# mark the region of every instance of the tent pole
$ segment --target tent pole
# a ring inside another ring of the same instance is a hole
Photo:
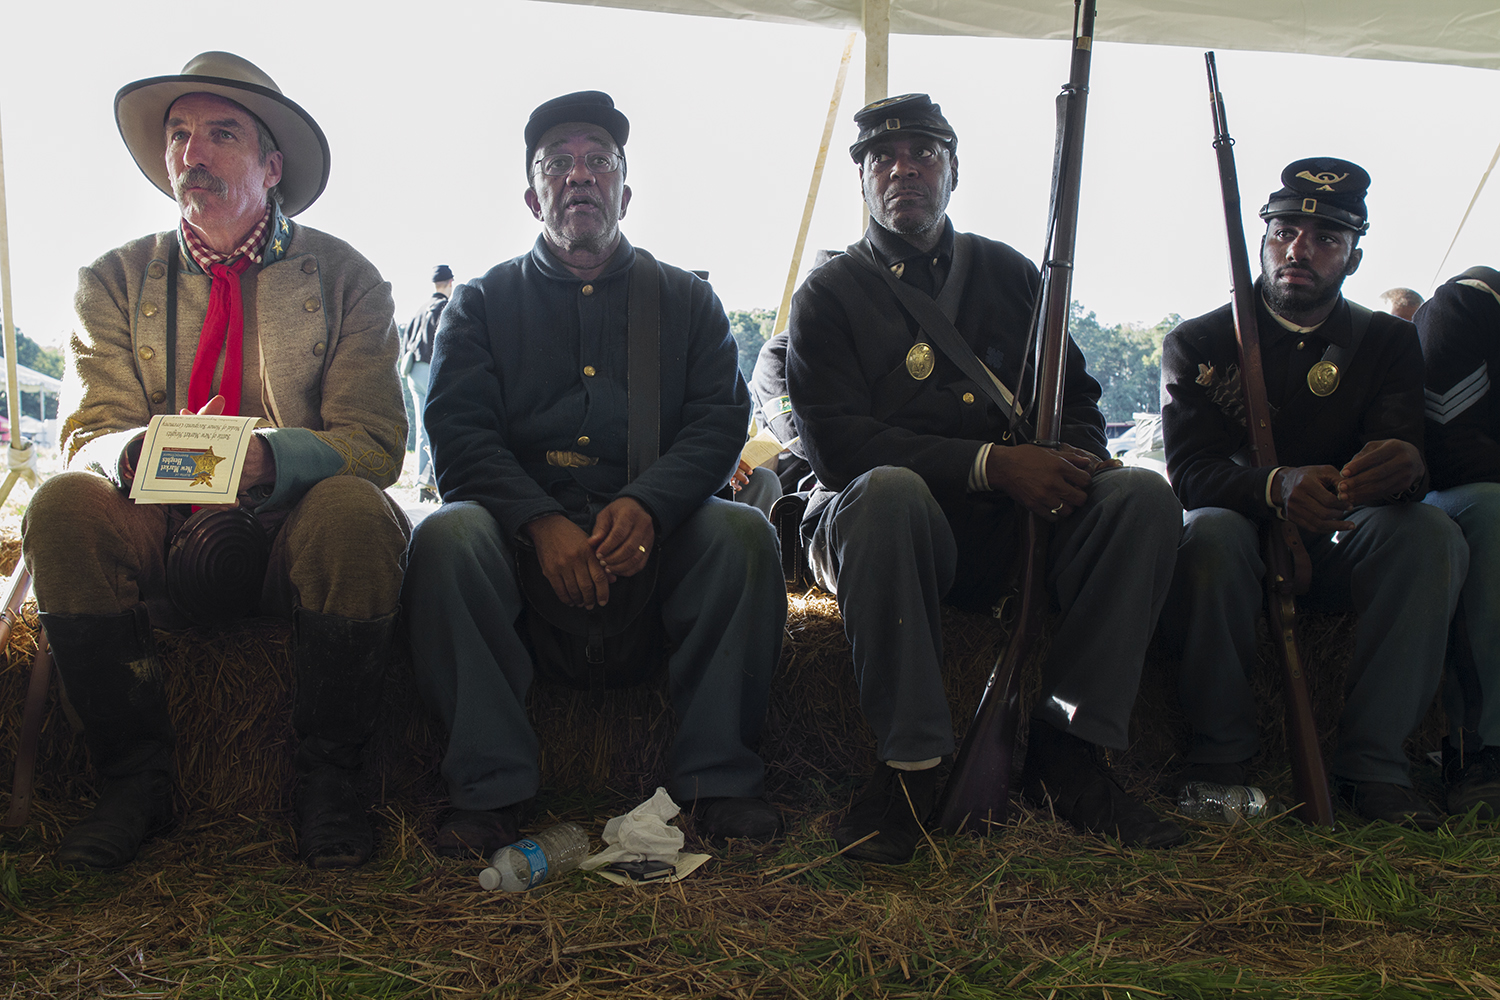
[[[890,0],[862,0],[862,25],[865,38],[865,105],[885,98],[888,94],[888,60],[890,25]]]
[[[787,278],[774,323],[773,336],[784,331],[788,324],[790,303],[799,271],[827,157],[857,33],[851,32],[846,40],[817,155]]]
[[[0,310],[3,314],[3,347],[5,356],[7,397],[10,426],[10,446],[7,454],[9,473],[0,489],[0,505],[7,499],[17,479],[24,475],[34,488],[37,484],[35,465],[35,454],[29,441],[20,441],[21,418],[16,338],[13,316],[7,217],[4,178],[3,139],[0,139]],[[42,393],[42,413],[45,418],[45,393]]]
[[[1487,168],[1482,176],[1449,246],[1437,269],[1432,281],[1432,289],[1436,288],[1442,278],[1443,269],[1461,233],[1491,174],[1500,158],[1500,146],[1498,146]]]
[[[890,0],[862,0],[862,26],[865,39],[865,91],[864,106],[888,97],[888,67],[890,20]],[[868,228],[869,218],[868,204],[862,206],[862,231]]]

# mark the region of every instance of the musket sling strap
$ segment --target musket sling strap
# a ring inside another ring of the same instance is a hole
[[[1008,417],[1013,429],[1019,430],[1023,423],[1020,404],[1016,397],[975,354],[954,323],[972,260],[972,238],[966,233],[956,234],[953,260],[949,275],[936,299],[903,282],[876,259],[866,239],[848,247],[849,256],[881,277],[901,304],[918,323],[921,331]]]
[[[1357,352],[1368,329],[1373,315],[1373,311],[1350,300],[1351,337],[1347,346],[1341,346],[1330,343],[1322,356],[1322,361],[1333,364],[1340,371],[1346,370]]]
[[[659,457],[660,409],[660,286],[659,267],[651,254],[637,248],[635,262],[631,269],[627,311],[628,365],[627,379],[628,411],[627,480],[632,482]]]

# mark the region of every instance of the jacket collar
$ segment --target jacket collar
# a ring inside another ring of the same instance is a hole
[[[903,237],[886,229],[872,219],[865,235],[880,261],[887,266],[926,256]],[[945,262],[951,262],[955,245],[955,230],[950,220],[945,215],[943,234],[931,254]]]
[[[1299,336],[1314,336],[1340,347],[1347,348],[1352,342],[1352,328],[1347,300],[1341,295],[1328,316],[1317,326],[1308,330],[1293,330],[1280,321],[1265,299],[1262,278],[1256,278],[1254,288],[1258,311],[1268,322],[1260,323],[1259,338],[1262,343],[1275,343],[1284,337]]]
[[[555,280],[582,283],[580,279],[557,258],[543,235],[539,234],[530,255],[533,262],[545,277]],[[618,245],[602,273],[592,281],[597,282],[607,281],[628,271],[634,261],[635,253],[634,248],[622,234]]]
[[[261,266],[265,267],[278,262],[287,257],[296,227],[282,211],[280,204],[273,201],[271,222],[262,254]],[[187,273],[198,274],[206,273],[197,264],[193,256],[181,242],[179,233],[179,251],[182,270]]]

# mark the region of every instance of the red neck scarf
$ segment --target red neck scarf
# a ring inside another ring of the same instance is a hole
[[[225,359],[218,392],[225,397],[224,415],[239,415],[243,374],[243,348],[244,316],[240,275],[253,263],[248,255],[242,255],[229,264],[215,263],[209,269],[213,279],[210,291],[210,299],[191,372],[188,405],[196,413],[214,394],[213,379],[220,355]]]
[[[220,253],[207,246],[185,220],[180,227],[187,249],[199,266],[212,276],[209,302],[190,376],[188,404],[195,413],[214,395],[213,376],[220,357],[225,359],[218,392],[225,397],[224,415],[239,415],[243,377],[243,346],[244,318],[240,276],[252,262],[261,262],[261,251],[273,213],[269,202],[265,213],[240,246],[228,254]]]

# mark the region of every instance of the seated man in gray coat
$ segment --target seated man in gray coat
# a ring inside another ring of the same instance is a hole
[[[771,839],[781,819],[762,797],[764,767],[755,749],[779,652],[787,604],[774,535],[760,511],[715,497],[736,467],[751,409],[724,311],[707,282],[633,248],[618,228],[630,200],[623,150],[630,125],[607,94],[594,91],[564,95],[536,108],[525,129],[528,204],[543,229],[532,250],[457,288],[438,331],[426,417],[444,506],[414,532],[406,587],[418,684],[450,733],[442,768],[453,806],[438,829],[435,848],[443,856],[489,853],[517,838],[521,806],[540,786],[538,744],[524,705],[537,667],[517,627],[529,599],[518,584],[518,564],[538,565],[556,601],[571,608],[606,608],[632,579],[654,564],[662,625],[671,650],[667,666],[678,725],[665,786],[676,802],[692,809],[709,838]],[[626,461],[641,439],[627,417],[636,381],[627,382],[629,317],[653,284],[659,292],[659,412],[641,416],[656,459],[630,478]],[[551,600],[532,591],[532,605]]]
[[[314,867],[356,866],[370,855],[374,841],[354,778],[374,722],[396,615],[407,532],[405,516],[383,491],[399,475],[407,427],[395,367],[398,340],[389,283],[348,243],[289,220],[319,197],[328,178],[328,145],[316,122],[254,65],[226,52],[195,56],[181,74],[138,81],[121,89],[114,104],[121,135],[147,178],[178,202],[182,218],[172,230],[129,242],[80,271],[63,404],[62,448],[70,469],[37,490],[23,523],[23,548],[58,671],[81,721],[100,785],[97,807],[61,842],[59,864],[86,869],[113,869],[133,860],[143,840],[173,823],[173,735],[152,625],[179,626],[258,612],[293,620],[298,831],[300,855]],[[133,503],[127,494],[145,425],[156,415],[180,412],[262,416],[244,470],[238,511]],[[233,565],[246,551],[229,529],[271,536],[265,581],[249,573],[249,604],[235,609],[228,594],[195,584],[184,551],[214,552],[184,540],[229,540]]]

